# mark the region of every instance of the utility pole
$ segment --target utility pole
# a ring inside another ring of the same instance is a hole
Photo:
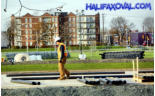
[[[104,14],[102,14],[103,24],[103,30],[101,42],[104,40],[104,32],[105,34],[104,29]]]
[[[77,13],[79,20],[79,25],[80,37],[80,53],[83,54],[82,51],[82,46],[81,33],[81,17],[83,14],[84,10],[80,10],[82,11],[80,12],[79,13],[77,9]]]
[[[28,43],[29,45],[28,40],[28,33],[26,37],[27,37],[27,44],[26,42],[27,46],[27,55],[28,53]]]

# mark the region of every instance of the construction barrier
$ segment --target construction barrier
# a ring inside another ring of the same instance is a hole
[[[25,53],[23,54],[28,54],[29,56],[34,55],[40,55],[42,59],[57,59],[57,52],[55,51],[48,51],[44,52],[31,52]],[[6,56],[8,60],[14,60],[14,58],[16,55],[17,54],[21,52],[15,53],[16,52],[12,53],[6,53]],[[68,59],[70,56],[69,51],[67,57]]]
[[[98,55],[101,55],[102,60],[103,59],[113,59],[111,58],[118,59],[126,59],[124,58],[129,59],[135,59],[137,56],[139,59],[143,59],[144,57],[144,51],[124,51],[120,52],[105,52],[101,54]]]

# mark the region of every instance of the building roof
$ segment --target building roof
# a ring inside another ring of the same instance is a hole
[[[23,16],[24,17],[35,17],[29,13],[28,13]]]
[[[44,14],[40,16],[46,16],[44,17],[48,16],[46,17],[52,16],[52,15],[48,13],[44,13]]]
[[[67,15],[72,16],[77,16],[73,13],[71,12]]]

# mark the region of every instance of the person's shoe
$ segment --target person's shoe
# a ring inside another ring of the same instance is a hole
[[[63,77],[59,77],[58,80],[65,80],[67,78]]]
[[[68,74],[66,74],[66,78],[69,79],[70,75],[70,73]]]

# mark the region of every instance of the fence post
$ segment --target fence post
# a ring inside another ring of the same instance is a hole
[[[135,67],[134,60],[132,60],[133,68],[133,79],[135,79]]]
[[[137,66],[137,81],[138,81],[139,69],[139,60],[137,56],[136,60]]]

